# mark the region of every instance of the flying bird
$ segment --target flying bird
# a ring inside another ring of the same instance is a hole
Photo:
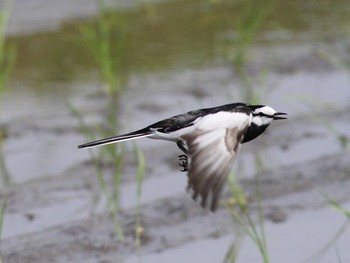
[[[231,164],[236,156],[241,145],[254,139],[264,132],[273,120],[279,120],[286,119],[286,113],[280,112],[276,112],[273,108],[263,105],[251,105],[244,103],[233,103],[216,107],[200,109],[177,115],[167,119],[162,120],[144,128],[133,132],[86,143],[78,146],[78,148],[88,148],[146,137],[148,138],[165,140],[175,142],[184,154],[179,156],[179,164],[182,168],[181,171],[187,172],[188,182],[188,188],[193,190],[193,199],[201,198],[201,207],[208,208],[208,202],[213,213],[218,207],[219,202],[223,187],[227,179],[230,169]]]

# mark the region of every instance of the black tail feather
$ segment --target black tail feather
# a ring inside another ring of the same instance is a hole
[[[130,140],[145,137],[152,135],[152,131],[151,131],[147,128],[145,128],[137,131],[122,135],[114,136],[98,140],[79,145],[78,144],[78,148],[88,148],[100,146]]]

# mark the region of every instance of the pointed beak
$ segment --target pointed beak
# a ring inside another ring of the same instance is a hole
[[[279,120],[286,119],[288,118],[280,115],[287,115],[287,113],[280,112],[276,112],[273,117],[274,120]]]

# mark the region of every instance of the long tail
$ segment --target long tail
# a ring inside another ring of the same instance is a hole
[[[94,141],[83,144],[78,146],[78,148],[88,148],[100,146],[110,144],[116,143],[118,142],[130,140],[144,137],[148,137],[152,135],[154,133],[147,128],[145,128],[143,129],[126,134],[107,138]]]

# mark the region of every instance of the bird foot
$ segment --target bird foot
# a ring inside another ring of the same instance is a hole
[[[182,169],[179,170],[183,172],[189,171],[188,170],[188,160],[187,155],[183,155],[185,154],[177,156],[179,157],[179,161],[178,163]]]

